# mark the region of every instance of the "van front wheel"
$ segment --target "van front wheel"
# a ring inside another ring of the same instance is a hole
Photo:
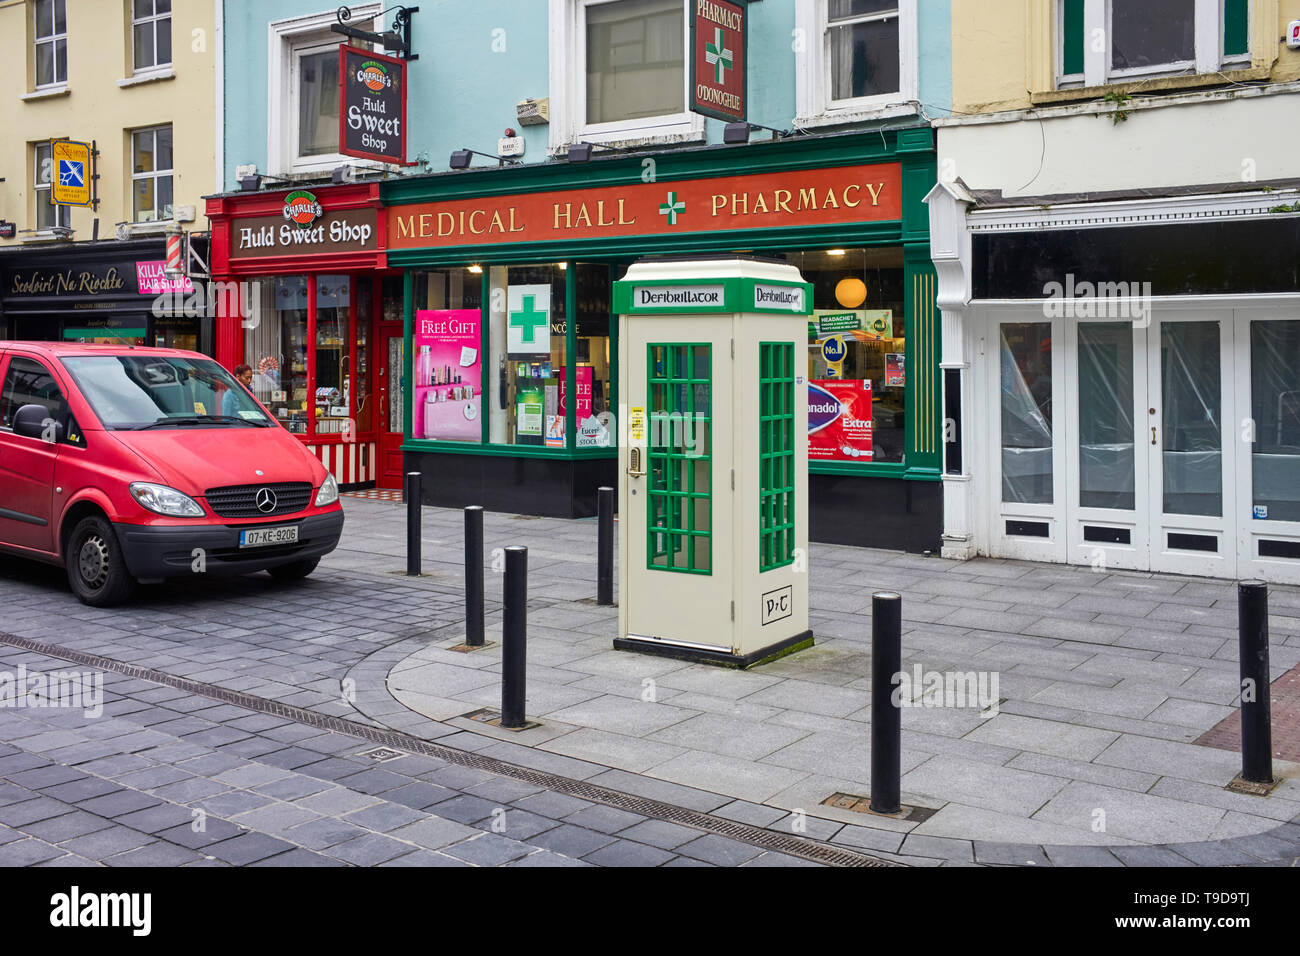
[[[134,592],[136,581],[129,573],[119,543],[111,525],[103,517],[91,516],[79,521],[69,538],[65,555],[66,568],[71,589],[82,603],[95,607],[108,607],[124,603]]]

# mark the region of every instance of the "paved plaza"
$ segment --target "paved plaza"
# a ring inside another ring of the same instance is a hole
[[[510,733],[468,715],[500,706],[500,575],[487,572],[489,647],[464,653],[462,513],[425,508],[423,578],[405,577],[404,509],[393,502],[348,499],[344,544],[307,583],[285,587],[263,575],[235,581],[194,580],[145,589],[131,607],[100,611],[77,605],[56,571],[8,561],[0,564],[0,672],[66,670],[80,659],[105,666],[104,715],[91,720],[75,710],[0,708],[0,863],[628,865],[972,864],[1051,865],[1292,865],[1300,850],[1300,764],[1275,760],[1281,783],[1267,798],[1225,790],[1241,764],[1225,733],[1237,687],[1235,587],[1229,582],[992,560],[966,562],[823,545],[810,549],[813,649],[743,672],[611,650],[617,610],[595,606],[595,523],[487,514],[486,549],[529,546],[528,717],[540,726]],[[870,592],[882,587],[902,592],[904,671],[996,676],[995,714],[970,705],[903,708],[903,819],[848,808],[869,790]],[[1300,589],[1274,586],[1270,594],[1274,678],[1300,665]],[[196,809],[208,828],[193,830]]]

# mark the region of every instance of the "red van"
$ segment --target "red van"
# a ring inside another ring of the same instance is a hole
[[[120,346],[0,341],[0,550],[65,567],[72,590],[83,603],[102,608],[128,600],[136,584],[201,574],[244,574],[264,570],[285,581],[308,576],[339,541],[344,520],[335,479],[232,375],[208,357],[188,351]]]

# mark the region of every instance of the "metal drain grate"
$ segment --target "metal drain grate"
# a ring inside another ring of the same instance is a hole
[[[384,762],[399,758],[404,754],[400,751],[382,747],[368,751],[362,752],[359,756],[365,757],[376,762]]]
[[[771,831],[652,799],[627,794],[563,776],[516,765],[502,760],[440,745],[415,736],[309,710],[109,658],[0,632],[0,643],[114,673],[148,681],[257,712],[274,715],[312,727],[357,737],[388,749],[423,755],[542,787],[552,791],[731,838],[763,849],[837,867],[883,867],[901,865],[843,848]]]

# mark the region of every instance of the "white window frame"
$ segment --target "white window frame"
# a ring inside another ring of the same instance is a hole
[[[169,58],[166,62],[157,59],[157,39],[158,25],[161,21],[166,20],[168,33],[172,34],[172,9],[162,14],[156,13],[137,18],[134,14],[134,3],[129,0],[130,5],[128,9],[131,19],[131,61],[133,76],[140,76],[170,72],[173,65],[173,59]],[[135,68],[135,27],[147,23],[152,24],[154,32],[154,64]],[[172,50],[174,57],[174,46]]]
[[[328,48],[357,43],[330,31],[329,26],[336,21],[336,11],[332,9],[324,13],[268,22],[267,171],[271,176],[326,173],[341,165],[380,169],[384,165],[336,153],[305,157],[298,154],[298,101],[297,62],[302,53],[321,52]],[[352,6],[352,24],[361,26],[378,16],[384,6],[379,1]]]
[[[553,154],[566,152],[568,146],[578,142],[654,145],[705,141],[705,124],[703,115],[689,111],[689,3],[683,1],[683,112],[609,123],[591,124],[586,123],[586,9],[618,0],[549,0],[550,118],[549,150]]]
[[[914,115],[918,112],[919,68],[918,0],[898,0],[900,73],[898,91],[873,96],[836,100],[832,99],[829,21],[827,0],[796,0],[796,40],[803,40],[803,50],[796,49],[796,127],[810,127],[846,124],[905,115]]]
[[[1218,72],[1228,65],[1249,64],[1251,57],[1249,46],[1246,53],[1227,57],[1223,53],[1224,28],[1226,21],[1224,0],[1195,0],[1194,25],[1194,59],[1147,67],[1116,70],[1111,67],[1111,0],[1084,0],[1084,74],[1063,75],[1064,49],[1063,0],[1057,0],[1055,7],[1055,46],[1057,50],[1055,72],[1057,88],[1092,87],[1156,77],[1191,76]],[[1089,38],[1100,28],[1108,39],[1103,51],[1094,51]],[[1249,39],[1251,13],[1248,6],[1247,35]]]
[[[62,228],[71,229],[71,207],[63,204],[54,204],[54,223],[50,226],[39,226],[39,211],[42,205],[51,206],[49,193],[52,189],[53,181],[53,170],[52,145],[50,141],[39,141],[32,144],[33,170],[33,192],[35,204],[33,225],[37,235],[53,235],[55,229]],[[51,165],[51,180],[41,183],[41,159],[40,152],[43,147],[48,153],[48,161]]]
[[[131,222],[135,225],[174,221],[176,205],[175,141],[173,124],[161,124],[153,126],[137,128],[129,131],[130,143],[130,168]],[[153,204],[154,218],[137,221],[134,202],[136,183],[150,179],[155,180],[153,191]],[[152,133],[154,137],[154,169],[144,172],[135,172],[135,159],[136,137],[145,133]],[[172,165],[166,169],[158,168],[157,132],[165,129],[172,133]],[[162,176],[170,177],[172,186],[172,215],[164,216],[158,202],[158,190],[156,180]]]
[[[45,36],[38,33],[40,27],[35,18],[35,5],[33,5],[33,42],[32,46],[33,60],[33,79],[37,81],[34,87],[36,91],[58,90],[67,86],[67,13],[65,2],[64,21],[64,33],[55,32]],[[39,60],[37,53],[38,48],[48,43],[53,49],[53,81],[45,84],[40,84],[36,73]],[[57,49],[59,40],[63,41],[64,46],[63,65],[63,79],[58,78],[58,68],[59,64]],[[51,29],[58,30],[53,23]],[[58,23],[56,17],[54,23]]]

